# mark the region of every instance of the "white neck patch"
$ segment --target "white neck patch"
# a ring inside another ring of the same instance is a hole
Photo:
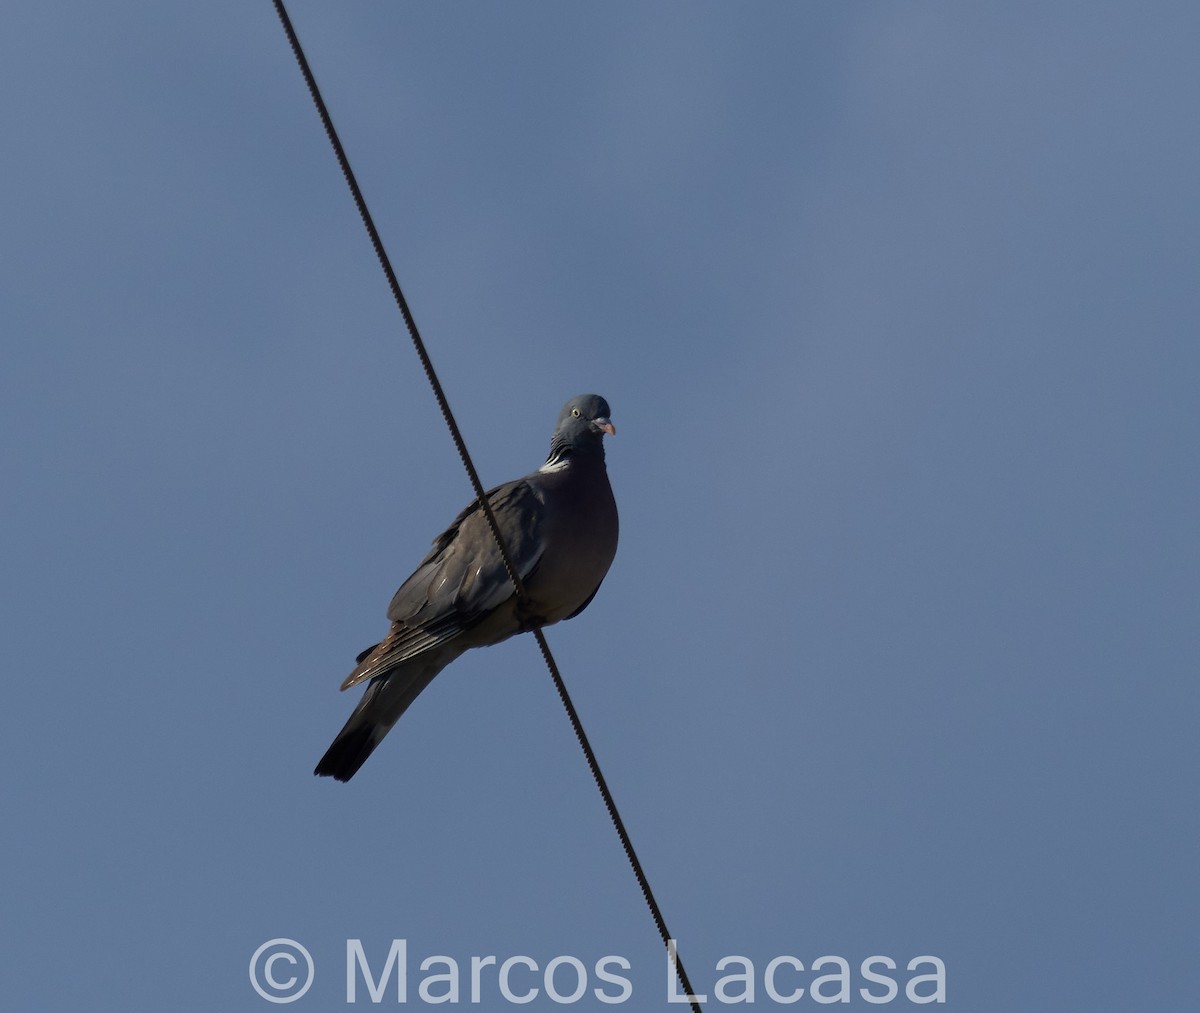
[[[539,473],[556,473],[567,469],[570,462],[569,455],[560,457],[548,459],[538,470]]]

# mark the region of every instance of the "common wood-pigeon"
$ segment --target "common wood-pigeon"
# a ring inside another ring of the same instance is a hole
[[[379,643],[362,652],[341,689],[368,682],[364,696],[315,768],[314,774],[348,782],[431,679],[468,649],[498,643],[516,634],[574,617],[590,603],[613,561],[618,541],[618,513],[605,466],[603,436],[616,434],[606,400],[591,393],[569,400],[559,415],[547,460],[537,471],[486,492],[514,567],[522,579],[527,599],[519,604],[487,521],[474,500],[434,542],[430,551],[396,592],[389,607],[390,633]]]

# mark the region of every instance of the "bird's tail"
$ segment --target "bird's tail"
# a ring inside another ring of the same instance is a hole
[[[349,781],[365,762],[401,716],[445,665],[429,662],[422,664],[407,664],[372,679],[358,705],[314,769],[316,776],[330,776],[341,782]]]
[[[314,770],[316,776],[331,776],[342,782],[349,781],[369,757],[389,729],[353,715],[321,758]]]

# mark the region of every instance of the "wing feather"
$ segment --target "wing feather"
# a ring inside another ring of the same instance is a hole
[[[468,630],[514,595],[512,585],[486,519],[473,501],[435,541],[427,555],[394,595],[387,614],[394,627],[383,641],[360,658],[360,663],[342,685],[345,689],[444,644]],[[522,478],[486,492],[514,565],[523,580],[534,570],[541,555],[540,531],[544,514],[544,500],[528,481]]]

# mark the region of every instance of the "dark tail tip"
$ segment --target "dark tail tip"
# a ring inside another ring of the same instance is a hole
[[[363,722],[352,728],[344,729],[335,739],[314,769],[315,776],[330,776],[341,782],[349,781],[370,756],[380,740],[375,734],[375,726],[368,722]]]

